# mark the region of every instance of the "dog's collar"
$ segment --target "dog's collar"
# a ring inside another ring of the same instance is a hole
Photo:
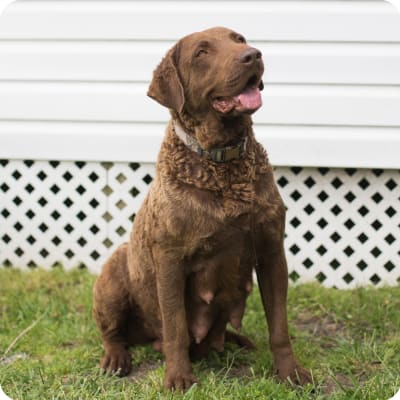
[[[215,148],[208,150],[203,149],[199,144],[193,137],[186,133],[177,121],[172,121],[172,128],[175,133],[182,141],[187,147],[199,155],[217,163],[221,163],[230,161],[234,159],[238,159],[243,158],[246,151],[247,141],[247,137],[241,140],[238,144],[234,146],[230,146],[219,148]]]

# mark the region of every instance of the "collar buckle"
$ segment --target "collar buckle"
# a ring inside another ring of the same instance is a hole
[[[213,161],[218,162],[225,162],[226,160],[226,148],[220,148],[222,149],[217,149],[214,154],[216,155],[213,157]]]

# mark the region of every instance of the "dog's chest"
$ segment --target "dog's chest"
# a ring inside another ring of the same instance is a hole
[[[197,271],[205,267],[203,265],[216,265],[220,266],[231,263],[233,258],[242,261],[246,258],[246,250],[251,244],[252,238],[251,219],[251,215],[243,215],[233,219],[227,218],[222,221],[214,221],[211,223],[206,221],[200,222],[196,225],[195,236],[192,241],[188,237],[188,246],[186,255],[187,266],[189,271]]]
[[[203,260],[204,258],[219,259],[232,256],[238,257],[242,260],[249,258],[248,254],[254,246],[258,229],[261,224],[267,231],[269,226],[273,229],[282,218],[283,203],[275,187],[272,193],[265,193],[266,185],[256,183],[249,191],[248,197],[245,202],[240,195],[241,191],[226,192],[222,195],[211,193],[205,195],[203,190],[194,203],[198,206],[185,210],[186,220],[190,220],[190,226],[186,225],[185,233],[186,241],[186,254],[191,263],[193,268],[197,268],[197,259]],[[197,192],[193,191],[190,195],[197,198]]]

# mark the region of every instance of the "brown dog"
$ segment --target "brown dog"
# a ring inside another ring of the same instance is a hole
[[[300,384],[310,382],[310,375],[296,361],[289,339],[286,308],[288,278],[283,244],[285,209],[273,178],[273,172],[263,148],[254,138],[250,115],[261,106],[263,63],[260,51],[248,45],[242,35],[224,28],[214,28],[184,37],[169,51],[155,71],[148,95],[169,109],[172,116],[158,158],[156,175],[149,192],[135,219],[129,243],[121,245],[106,263],[94,287],[94,317],[101,332],[105,354],[101,362],[102,369],[124,375],[132,369],[128,346],[151,342],[164,353],[166,360],[165,387],[173,389],[188,389],[197,379],[193,376],[189,355],[204,356],[212,349],[223,350],[225,340],[232,340],[242,346],[251,347],[251,342],[242,336],[226,331],[227,323],[239,330],[244,311],[246,299],[252,288],[252,272],[255,267],[269,328],[269,342],[278,376],[282,380],[290,379]]]

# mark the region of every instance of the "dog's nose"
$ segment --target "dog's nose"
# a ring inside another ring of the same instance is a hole
[[[245,64],[250,65],[254,63],[262,58],[262,54],[259,50],[255,48],[250,47],[243,51],[239,58],[239,62]]]

